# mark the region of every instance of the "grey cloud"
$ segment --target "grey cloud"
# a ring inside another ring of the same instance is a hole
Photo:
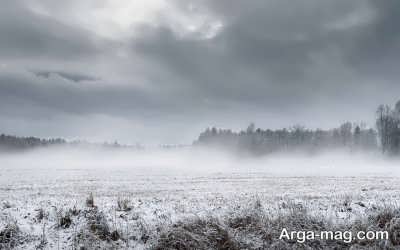
[[[181,35],[167,18],[158,20],[156,24],[134,25],[133,37],[112,42],[103,40],[90,32],[33,12],[25,7],[23,1],[8,2],[0,11],[0,35],[0,57],[6,62],[15,60],[20,73],[0,72],[0,115],[16,118],[43,119],[60,116],[70,116],[85,117],[95,115],[115,116],[122,119],[156,123],[171,122],[164,132],[170,134],[171,130],[185,127],[195,137],[199,126],[217,125],[237,127],[254,120],[262,126],[288,126],[294,123],[317,126],[335,126],[346,119],[372,121],[375,107],[380,103],[391,103],[399,98],[400,87],[398,83],[399,44],[399,2],[394,0],[382,1],[347,0],[329,1],[309,0],[301,1],[279,0],[257,0],[251,1],[229,0],[206,0],[196,1],[177,0],[169,2],[182,15],[206,15],[207,19],[222,23],[221,29],[212,37],[206,39],[197,32]],[[32,75],[25,72],[30,69],[36,69]]]
[[[400,28],[398,24],[400,21],[400,1],[388,0],[390,1],[370,1],[372,7],[376,13],[376,18],[371,24],[358,30],[352,30],[358,35],[354,41],[353,45],[348,52],[351,65],[355,67],[365,74],[368,74],[374,77],[383,75],[386,78],[396,78],[400,76],[396,66],[399,62],[400,54]]]
[[[23,5],[24,1],[4,1],[0,10],[0,56],[3,58],[15,59],[20,58],[56,58],[66,60],[81,59],[88,56],[92,56],[101,53],[101,41],[96,38],[90,31],[83,30],[78,27],[72,27],[59,22],[46,16],[35,13]]]
[[[56,71],[33,71],[34,74],[39,77],[49,78],[52,75],[57,75],[67,80],[76,82],[87,81],[94,81],[98,80],[98,78],[91,76],[83,74],[77,73],[66,72]]]
[[[178,75],[186,77],[184,81],[177,83],[181,86],[194,85],[193,90],[208,96],[222,99],[227,98],[238,101],[242,98],[247,98],[246,102],[259,102],[266,105],[279,105],[282,99],[292,99],[284,105],[305,104],[309,99],[318,98],[322,95],[331,96],[332,92],[351,92],[364,85],[365,77],[355,71],[370,65],[374,66],[374,73],[384,75],[385,69],[374,62],[375,54],[384,56],[390,51],[396,51],[397,45],[392,37],[397,36],[395,13],[394,1],[380,5],[364,1],[304,1],[298,2],[286,1],[194,1],[177,1],[179,8],[185,11],[191,11],[186,7],[192,5],[222,21],[224,26],[221,32],[214,39],[202,40],[181,37],[168,27],[143,27],[142,36],[133,40],[135,50],[141,52],[143,56],[153,58],[156,65],[161,63]],[[351,16],[356,16],[366,9],[371,10],[371,17],[360,16],[367,19],[340,29],[330,29],[329,26]],[[313,70],[321,70],[320,61],[327,65],[323,72],[335,72],[334,66],[337,70],[335,74],[327,76]],[[398,60],[397,54],[391,59]],[[377,17],[372,16],[377,12]],[[382,44],[388,47],[382,48]]]
[[[279,105],[282,100],[282,94],[291,94],[298,97],[297,90],[307,91],[305,70],[311,64],[310,53],[319,51],[322,45],[320,40],[315,40],[306,33],[304,41],[286,30],[287,34],[281,35],[279,23],[273,23],[273,17],[265,16],[263,11],[267,9],[266,4],[261,8],[257,5],[247,4],[255,9],[242,13],[238,13],[239,17],[230,23],[230,19],[225,20],[223,30],[214,38],[207,40],[202,40],[186,38],[181,38],[168,27],[142,27],[141,37],[135,37],[133,42],[134,50],[139,52],[145,57],[153,58],[155,65],[162,63],[164,67],[168,68],[184,79],[179,82],[172,82],[180,88],[187,88],[206,97],[220,100],[227,99],[231,101],[256,102],[263,104]],[[224,12],[223,15],[230,16]]]
[[[155,90],[150,90],[131,85],[115,86],[117,85],[100,82],[87,84],[83,82],[63,81],[56,75],[51,75],[47,78],[38,78],[27,73],[15,74],[16,73],[4,74],[0,74],[0,109],[2,114],[6,113],[11,116],[38,116],[35,118],[46,118],[63,114],[85,115],[96,114],[112,115],[122,117],[138,117],[145,118],[148,116],[164,116],[171,112],[185,112],[185,103],[189,99],[181,98],[171,99],[167,96],[163,96]],[[38,114],[38,109],[42,109],[45,111]],[[18,104],[18,109],[12,108]]]

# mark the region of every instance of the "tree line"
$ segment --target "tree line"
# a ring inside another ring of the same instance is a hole
[[[248,126],[247,129],[237,132],[227,129],[207,128],[198,138],[194,143],[195,145],[210,146],[216,146],[235,151],[256,154],[266,154],[280,152],[294,152],[298,151],[310,153],[333,150],[345,150],[353,152],[360,151],[376,151],[381,150],[386,154],[400,154],[400,100],[393,109],[387,105],[380,105],[377,111],[376,122],[376,128],[369,128],[363,123],[356,123],[346,122],[336,128],[326,130],[320,129],[313,130],[298,126],[276,130],[256,128],[253,123]]]
[[[229,129],[208,128],[201,133],[194,145],[201,145],[222,147],[227,149],[241,152],[245,152],[257,154],[264,154],[280,152],[292,152],[296,151],[319,152],[324,150],[345,149],[354,151],[367,150],[373,150],[377,149],[376,131],[370,128],[366,128],[363,124],[354,124],[347,122],[337,128],[326,130],[319,129],[313,130],[298,126],[276,130],[256,128],[254,124],[250,124],[247,129],[238,132],[234,132]]]
[[[40,147],[65,144],[67,142],[63,139],[58,138],[56,139],[42,139],[34,137],[20,137],[2,134],[0,136],[0,149],[5,150],[15,150],[28,149],[36,147]]]
[[[105,142],[103,143],[92,143],[85,141],[80,140],[68,141],[64,139],[60,138],[52,139],[43,139],[35,137],[21,137],[10,135],[0,134],[0,152],[8,152],[26,150],[35,148],[39,148],[55,146],[63,146],[75,148],[77,147],[86,148],[98,148],[121,149],[145,149],[142,145],[138,144],[129,146],[120,144],[116,141],[112,143]]]
[[[247,129],[236,132],[229,129],[208,128],[200,134],[198,138],[194,143],[195,146],[216,146],[239,152],[258,154],[266,154],[280,152],[296,152],[294,151],[318,152],[332,150],[346,150],[354,152],[359,151],[376,151],[381,150],[382,153],[390,155],[400,155],[400,101],[393,107],[386,105],[380,105],[376,112],[376,124],[375,128],[368,128],[365,123],[356,123],[346,122],[336,128],[324,130],[320,129],[311,130],[301,126],[294,126],[290,128],[274,129],[276,130],[256,128],[253,123],[248,126]],[[62,138],[52,139],[42,139],[34,137],[20,137],[0,134],[0,151],[17,150],[58,145],[79,146],[91,147],[124,148],[130,148],[143,149],[144,147],[138,144],[133,146],[120,145],[118,142],[111,143],[95,144],[82,141],[76,141],[68,142]]]

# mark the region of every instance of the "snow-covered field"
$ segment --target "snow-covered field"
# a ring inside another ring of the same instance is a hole
[[[356,157],[351,161],[339,157],[325,165],[320,163],[329,158],[278,158],[274,160],[258,159],[243,167],[245,163],[234,159],[217,159],[214,155],[204,154],[194,160],[192,153],[177,154],[169,152],[143,156],[127,153],[100,154],[96,152],[83,154],[54,152],[37,152],[21,155],[0,156],[0,249],[12,247],[19,249],[73,249],[81,247],[107,249],[138,249],[157,248],[162,237],[172,237],[170,229],[178,227],[178,223],[201,219],[216,218],[221,225],[227,225],[231,219],[258,209],[264,215],[275,218],[297,210],[306,211],[308,215],[336,225],[349,225],[359,220],[366,222],[368,217],[389,210],[393,212],[398,206],[400,195],[400,182],[394,163],[387,164],[382,161],[362,160]],[[263,239],[256,237],[248,247],[262,249]],[[227,232],[237,238],[239,233],[230,227]]]

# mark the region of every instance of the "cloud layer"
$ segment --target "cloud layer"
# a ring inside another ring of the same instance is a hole
[[[252,121],[263,127],[289,126],[297,123],[313,127],[332,127],[345,120],[359,121],[363,120],[373,125],[374,110],[379,103],[392,103],[399,99],[400,87],[398,83],[399,43],[400,34],[398,24],[400,5],[399,1],[324,1],[310,0],[295,2],[289,0],[247,1],[230,0],[166,1],[95,1],[91,0],[58,2],[43,0],[6,1],[0,10],[0,131],[8,133],[25,135],[79,137],[102,141],[116,139],[127,143],[140,142],[159,143],[190,142],[203,127],[214,125],[237,129]]]

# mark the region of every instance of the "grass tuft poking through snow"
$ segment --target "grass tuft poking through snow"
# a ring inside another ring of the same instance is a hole
[[[19,228],[16,223],[17,222],[8,222],[0,231],[0,249],[3,249],[12,248],[19,244],[20,242],[21,237],[21,233]]]

